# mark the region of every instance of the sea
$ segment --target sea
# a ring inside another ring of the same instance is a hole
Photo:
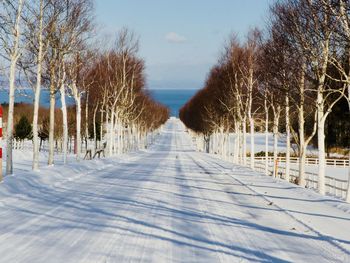
[[[170,115],[176,117],[178,117],[180,108],[199,90],[191,89],[151,89],[150,91],[153,98],[157,101],[168,107],[170,111]]]
[[[171,116],[178,117],[179,113],[179,109],[198,91],[194,89],[149,89],[151,96],[157,101],[163,104],[169,108]],[[33,103],[33,91],[29,89],[24,90],[16,90],[15,95],[15,103]],[[41,92],[40,105],[44,107],[49,107],[49,91],[43,89]],[[8,103],[8,90],[0,90],[0,104]],[[67,105],[74,105],[74,100],[71,96],[66,96]],[[56,107],[61,107],[59,92],[56,95]]]
[[[25,103],[32,104],[34,99],[34,95],[33,90],[29,89],[24,89],[20,90],[16,90],[15,93],[15,103]],[[47,89],[43,89],[42,91],[41,89],[40,101],[40,105],[43,107],[49,108],[49,102],[50,94],[48,90]],[[8,96],[9,98],[8,90],[0,90],[0,104],[4,104],[8,103]],[[66,96],[66,101],[67,105],[75,105],[74,98],[70,96]],[[56,94],[56,107],[61,107],[60,99],[60,95],[58,91]]]

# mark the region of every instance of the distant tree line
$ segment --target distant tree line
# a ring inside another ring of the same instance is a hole
[[[235,132],[234,160],[238,163],[247,164],[247,157],[255,152],[254,134],[256,130],[265,130],[265,156],[268,157],[268,133],[272,131],[274,136],[273,157],[277,160],[278,150],[277,138],[280,131],[286,135],[286,180],[290,180],[290,162],[291,142],[297,143],[300,160],[298,184],[305,187],[305,163],[307,146],[315,139],[318,150],[319,169],[318,174],[318,189],[320,193],[325,194],[325,167],[326,149],[335,146],[349,147],[350,129],[350,2],[341,0],[283,0],[272,4],[267,28],[263,31],[256,29],[251,30],[243,44],[234,35],[229,38],[217,63],[211,70],[204,86],[180,111],[180,118],[190,129],[203,136],[208,148],[209,138],[214,141],[215,151],[224,155],[226,151],[229,132]],[[248,133],[251,141],[250,154],[246,145]],[[255,168],[254,158],[250,158],[250,167]],[[266,158],[265,168],[267,172],[268,163]]]

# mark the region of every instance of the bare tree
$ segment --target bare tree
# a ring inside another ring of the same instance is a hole
[[[87,40],[89,32],[91,28],[91,10],[92,6],[90,0],[65,0],[63,1],[56,1],[52,2],[50,7],[52,11],[51,17],[52,19],[49,23],[47,37],[49,39],[48,54],[46,57],[48,78],[50,85],[50,118],[49,141],[49,156],[48,163],[53,165],[54,159],[54,143],[55,121],[55,96],[58,90],[65,91],[60,84],[62,76],[67,76],[67,74],[62,74],[58,76],[57,72],[62,72],[62,63],[67,63],[68,59],[70,67],[65,66],[64,71],[74,73],[69,75],[70,79],[67,79],[70,88],[77,87],[78,68],[82,65],[76,59],[82,47],[84,47],[83,43]],[[80,101],[81,93],[79,92],[74,92],[77,104],[77,108],[80,114],[81,108]],[[76,145],[80,148],[80,143]],[[74,60],[75,64],[71,63]],[[76,91],[78,90],[73,88]]]
[[[6,58],[10,61],[9,78],[9,104],[6,135],[6,174],[13,174],[13,158],[12,154],[13,144],[13,126],[14,104],[14,100],[16,76],[16,71],[17,63],[21,55],[22,46],[20,46],[21,38],[21,19],[25,0],[4,0],[0,2],[0,39]]]

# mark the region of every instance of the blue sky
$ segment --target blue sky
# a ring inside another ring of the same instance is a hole
[[[113,36],[121,27],[127,27],[133,30],[140,38],[140,56],[146,60],[148,88],[162,88],[166,89],[173,88],[182,89],[201,88],[211,66],[216,62],[224,42],[232,32],[237,33],[242,40],[250,28],[255,26],[264,27],[267,16],[269,5],[275,0],[95,0],[97,23],[100,29],[99,34]]]

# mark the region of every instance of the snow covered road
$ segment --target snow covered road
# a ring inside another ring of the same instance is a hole
[[[74,174],[74,168],[66,177],[71,179],[52,184],[42,184],[43,171],[38,174],[25,174],[35,179],[27,179],[22,187],[7,187],[0,195],[0,262],[227,262],[350,262],[350,215],[347,204],[332,199],[318,196],[310,191],[253,172],[246,168],[238,167],[193,150],[191,139],[178,119],[170,119],[156,143],[149,150],[118,160],[106,159],[95,164],[104,163],[104,169],[91,168],[83,173]],[[17,180],[6,180],[3,186]]]

